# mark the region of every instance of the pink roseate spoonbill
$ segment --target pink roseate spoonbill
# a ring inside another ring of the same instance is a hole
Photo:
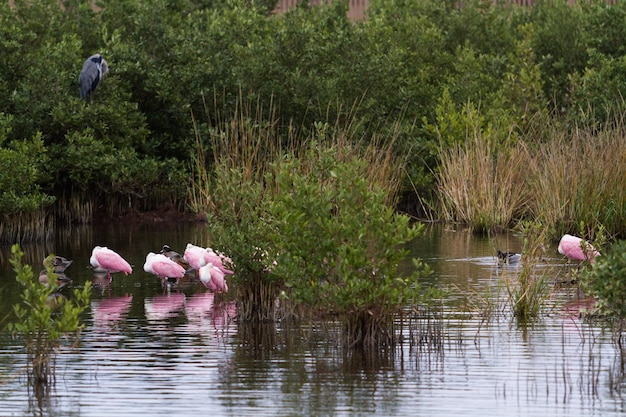
[[[156,254],[153,252],[147,253],[144,269],[147,272],[155,275],[161,279],[162,284],[165,284],[168,279],[171,278],[176,280],[176,282],[185,275],[185,270],[183,267],[166,256],[162,254]]]
[[[578,237],[566,234],[561,239],[557,249],[559,253],[566,256],[567,258],[578,262],[579,266],[581,262],[586,261],[593,263],[596,257],[601,254],[589,243]]]
[[[226,257],[222,255],[216,253],[213,249],[207,248],[204,255],[206,264],[211,263],[218,268],[225,274],[231,275],[235,273],[231,270],[226,268],[223,263]]]
[[[107,277],[110,283],[112,273],[123,272],[127,275],[132,273],[132,269],[129,263],[116,252],[106,247],[96,246],[93,250],[90,259],[90,263],[94,270],[103,270],[107,272]]]
[[[184,252],[184,258],[189,264],[192,268],[199,271],[202,267],[206,265],[205,257],[206,249],[189,243],[188,243]]]
[[[224,272],[220,269],[212,264],[213,263],[209,263],[199,269],[199,277],[201,281],[206,287],[215,292],[228,292],[228,287],[224,278]]]

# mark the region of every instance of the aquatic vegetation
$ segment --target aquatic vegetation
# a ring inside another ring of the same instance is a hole
[[[508,303],[514,316],[520,324],[525,324],[534,319],[538,318],[551,292],[549,272],[538,270],[537,266],[544,255],[544,248],[547,237],[546,229],[539,223],[528,224],[522,251],[523,255],[523,261],[520,267],[513,273],[503,275],[508,295]]]
[[[602,256],[597,257],[592,268],[584,270],[583,275],[588,291],[597,298],[596,306],[600,313],[619,319],[620,324],[620,331],[624,329],[624,323],[626,323],[626,303],[623,302],[626,298],[626,240],[619,240],[611,245],[606,252],[604,250]]]
[[[49,385],[55,381],[54,363],[54,355],[64,340],[77,340],[83,325],[80,321],[80,315],[89,305],[91,286],[88,281],[82,289],[74,289],[69,298],[59,292],[53,267],[47,270],[48,282],[44,284],[40,283],[30,265],[22,265],[23,254],[18,245],[12,245],[10,262],[16,274],[16,279],[22,288],[21,301],[13,306],[14,318],[9,319],[8,328],[16,336],[23,340],[26,350],[29,363],[29,380],[36,385]]]
[[[467,137],[456,139],[460,142],[451,145],[442,141],[440,151],[440,169],[438,175],[438,192],[442,216],[449,221],[458,221],[468,224],[477,232],[487,232],[496,228],[508,227],[523,214],[530,196],[525,186],[525,150],[522,146],[505,141],[508,137],[508,132],[486,131],[481,128],[477,109],[470,105],[464,110],[467,126]]]
[[[422,226],[394,210],[402,176],[404,159],[394,154],[394,138],[374,138],[364,145],[355,143],[350,136],[358,124],[356,120],[316,123],[313,131],[304,136],[293,135],[286,143],[276,131],[277,123],[257,119],[266,112],[242,104],[240,113],[210,131],[210,144],[214,159],[211,167],[205,160],[206,147],[198,136],[198,146],[195,185],[191,198],[196,210],[206,210],[213,244],[230,254],[238,272],[231,278],[238,306],[239,321],[274,321],[277,315],[294,314],[300,319],[301,307],[314,316],[331,314],[345,323],[346,346],[373,346],[393,343],[394,337],[390,327],[394,317],[408,304],[419,303],[421,296],[418,276],[429,272],[427,266],[419,264],[414,275],[403,277],[397,271],[398,262],[407,255],[399,246],[420,234]]]
[[[392,323],[407,305],[419,305],[422,299],[422,289],[418,279],[429,272],[428,266],[417,261],[412,275],[402,276],[397,269],[399,262],[408,255],[400,247],[422,233],[423,224],[412,224],[407,216],[398,213],[386,203],[387,193],[380,187],[367,181],[368,160],[354,158],[341,161],[337,156],[339,149],[314,143],[299,158],[287,156],[274,164],[266,176],[266,181],[274,191],[271,199],[266,200],[267,213],[265,217],[272,247],[278,255],[272,273],[282,277],[285,287],[283,297],[289,301],[308,306],[313,312],[321,316],[337,317],[344,325],[343,341],[345,346],[372,348],[393,345],[395,339]]]

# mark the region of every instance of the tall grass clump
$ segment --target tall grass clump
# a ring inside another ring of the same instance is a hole
[[[524,185],[525,149],[505,136],[496,129],[492,131],[480,127],[477,111],[468,104],[466,108],[467,121],[465,137],[452,144],[442,140],[440,144],[440,166],[437,178],[437,184],[442,214],[447,221],[467,223],[475,232],[485,232],[502,227],[507,227],[524,213],[529,196]]]
[[[508,271],[503,276],[508,295],[507,301],[514,316],[520,325],[526,324],[539,316],[550,294],[549,281],[546,274],[537,267],[540,261],[544,256],[544,249],[548,234],[546,229],[540,224],[531,222],[527,226],[522,250],[523,256],[521,265],[515,271]]]
[[[12,245],[11,254],[10,262],[16,274],[16,278],[22,289],[21,294],[21,301],[13,306],[13,310],[15,317],[8,325],[8,329],[23,340],[25,345],[29,364],[29,379],[34,385],[41,386],[49,385],[55,381],[53,363],[54,355],[64,340],[77,340],[81,330],[80,316],[89,304],[91,287],[88,281],[82,289],[73,289],[71,299],[59,294],[55,275],[52,269],[47,270],[49,282],[40,284],[30,265],[22,265],[23,254],[18,245]]]
[[[574,129],[571,133],[562,128],[546,129],[547,136],[544,140],[529,148],[532,155],[526,168],[528,187],[533,197],[530,206],[531,216],[552,231],[552,237],[557,238],[564,233],[577,231],[581,223],[588,229],[581,232],[593,240],[597,231],[603,228],[610,234],[626,233],[626,196],[623,191],[626,180],[626,131],[623,119],[601,128]]]

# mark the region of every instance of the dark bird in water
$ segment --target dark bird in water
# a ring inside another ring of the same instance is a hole
[[[518,263],[521,259],[521,254],[516,253],[512,252],[503,252],[499,250],[497,251],[498,261],[498,262],[502,264],[514,264]]]
[[[167,244],[161,248],[160,254],[164,255],[184,268],[186,272],[191,272],[189,271],[193,270],[188,261],[184,259],[183,255],[182,255],[175,251]]]
[[[49,255],[43,262],[43,266],[47,269],[52,269],[56,273],[63,273],[71,265],[73,261],[69,260],[64,257],[56,255]]]
[[[63,273],[61,272],[59,273],[53,273],[56,277],[56,285],[60,288],[66,286],[73,281]],[[49,284],[48,270],[46,269],[40,271],[38,279],[40,283],[47,285]]]
[[[101,54],[95,54],[86,59],[79,77],[79,87],[81,98],[85,101],[88,95],[91,103],[92,99],[93,93],[103,78],[109,71],[108,64]]]

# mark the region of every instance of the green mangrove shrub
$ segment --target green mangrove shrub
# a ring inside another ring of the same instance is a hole
[[[52,267],[47,270],[48,283],[39,283],[39,277],[33,273],[31,266],[22,264],[23,253],[17,245],[12,245],[10,262],[16,274],[16,278],[21,288],[21,301],[13,306],[14,318],[8,325],[8,329],[15,335],[20,337],[24,342],[29,363],[29,379],[33,384],[42,385],[48,385],[55,381],[53,364],[54,356],[57,350],[65,340],[77,340],[82,328],[80,316],[89,305],[91,286],[89,280],[82,289],[74,289],[71,293],[71,297],[66,297],[58,292],[58,285]]]
[[[14,117],[0,112],[0,220],[0,243],[40,240],[48,237],[52,227],[53,223],[45,211],[55,200],[53,196],[46,194],[42,189],[41,184],[45,176],[45,165],[49,159],[41,134],[37,134],[30,139],[8,141],[8,137],[13,129]]]
[[[620,320],[622,331],[626,322],[626,305],[624,302],[626,295],[626,240],[618,240],[609,247],[608,251],[595,259],[593,267],[589,269],[584,269],[583,277],[588,289],[596,298],[596,306],[601,313],[609,317],[613,317]]]
[[[419,235],[423,228],[422,224],[411,224],[408,217],[398,213],[386,203],[387,192],[377,184],[370,183],[367,178],[368,161],[356,157],[341,161],[337,156],[338,150],[331,146],[322,146],[314,142],[300,158],[288,155],[275,162],[265,178],[272,189],[271,198],[265,201],[272,250],[277,256],[273,265],[268,265],[272,274],[280,276],[284,283],[283,297],[294,303],[302,304],[320,316],[339,318],[343,325],[343,343],[348,348],[361,347],[371,348],[392,345],[395,340],[393,321],[407,306],[419,304],[422,290],[418,278],[429,271],[428,267],[417,262],[416,271],[407,277],[398,273],[398,263],[408,254],[400,246]]]

